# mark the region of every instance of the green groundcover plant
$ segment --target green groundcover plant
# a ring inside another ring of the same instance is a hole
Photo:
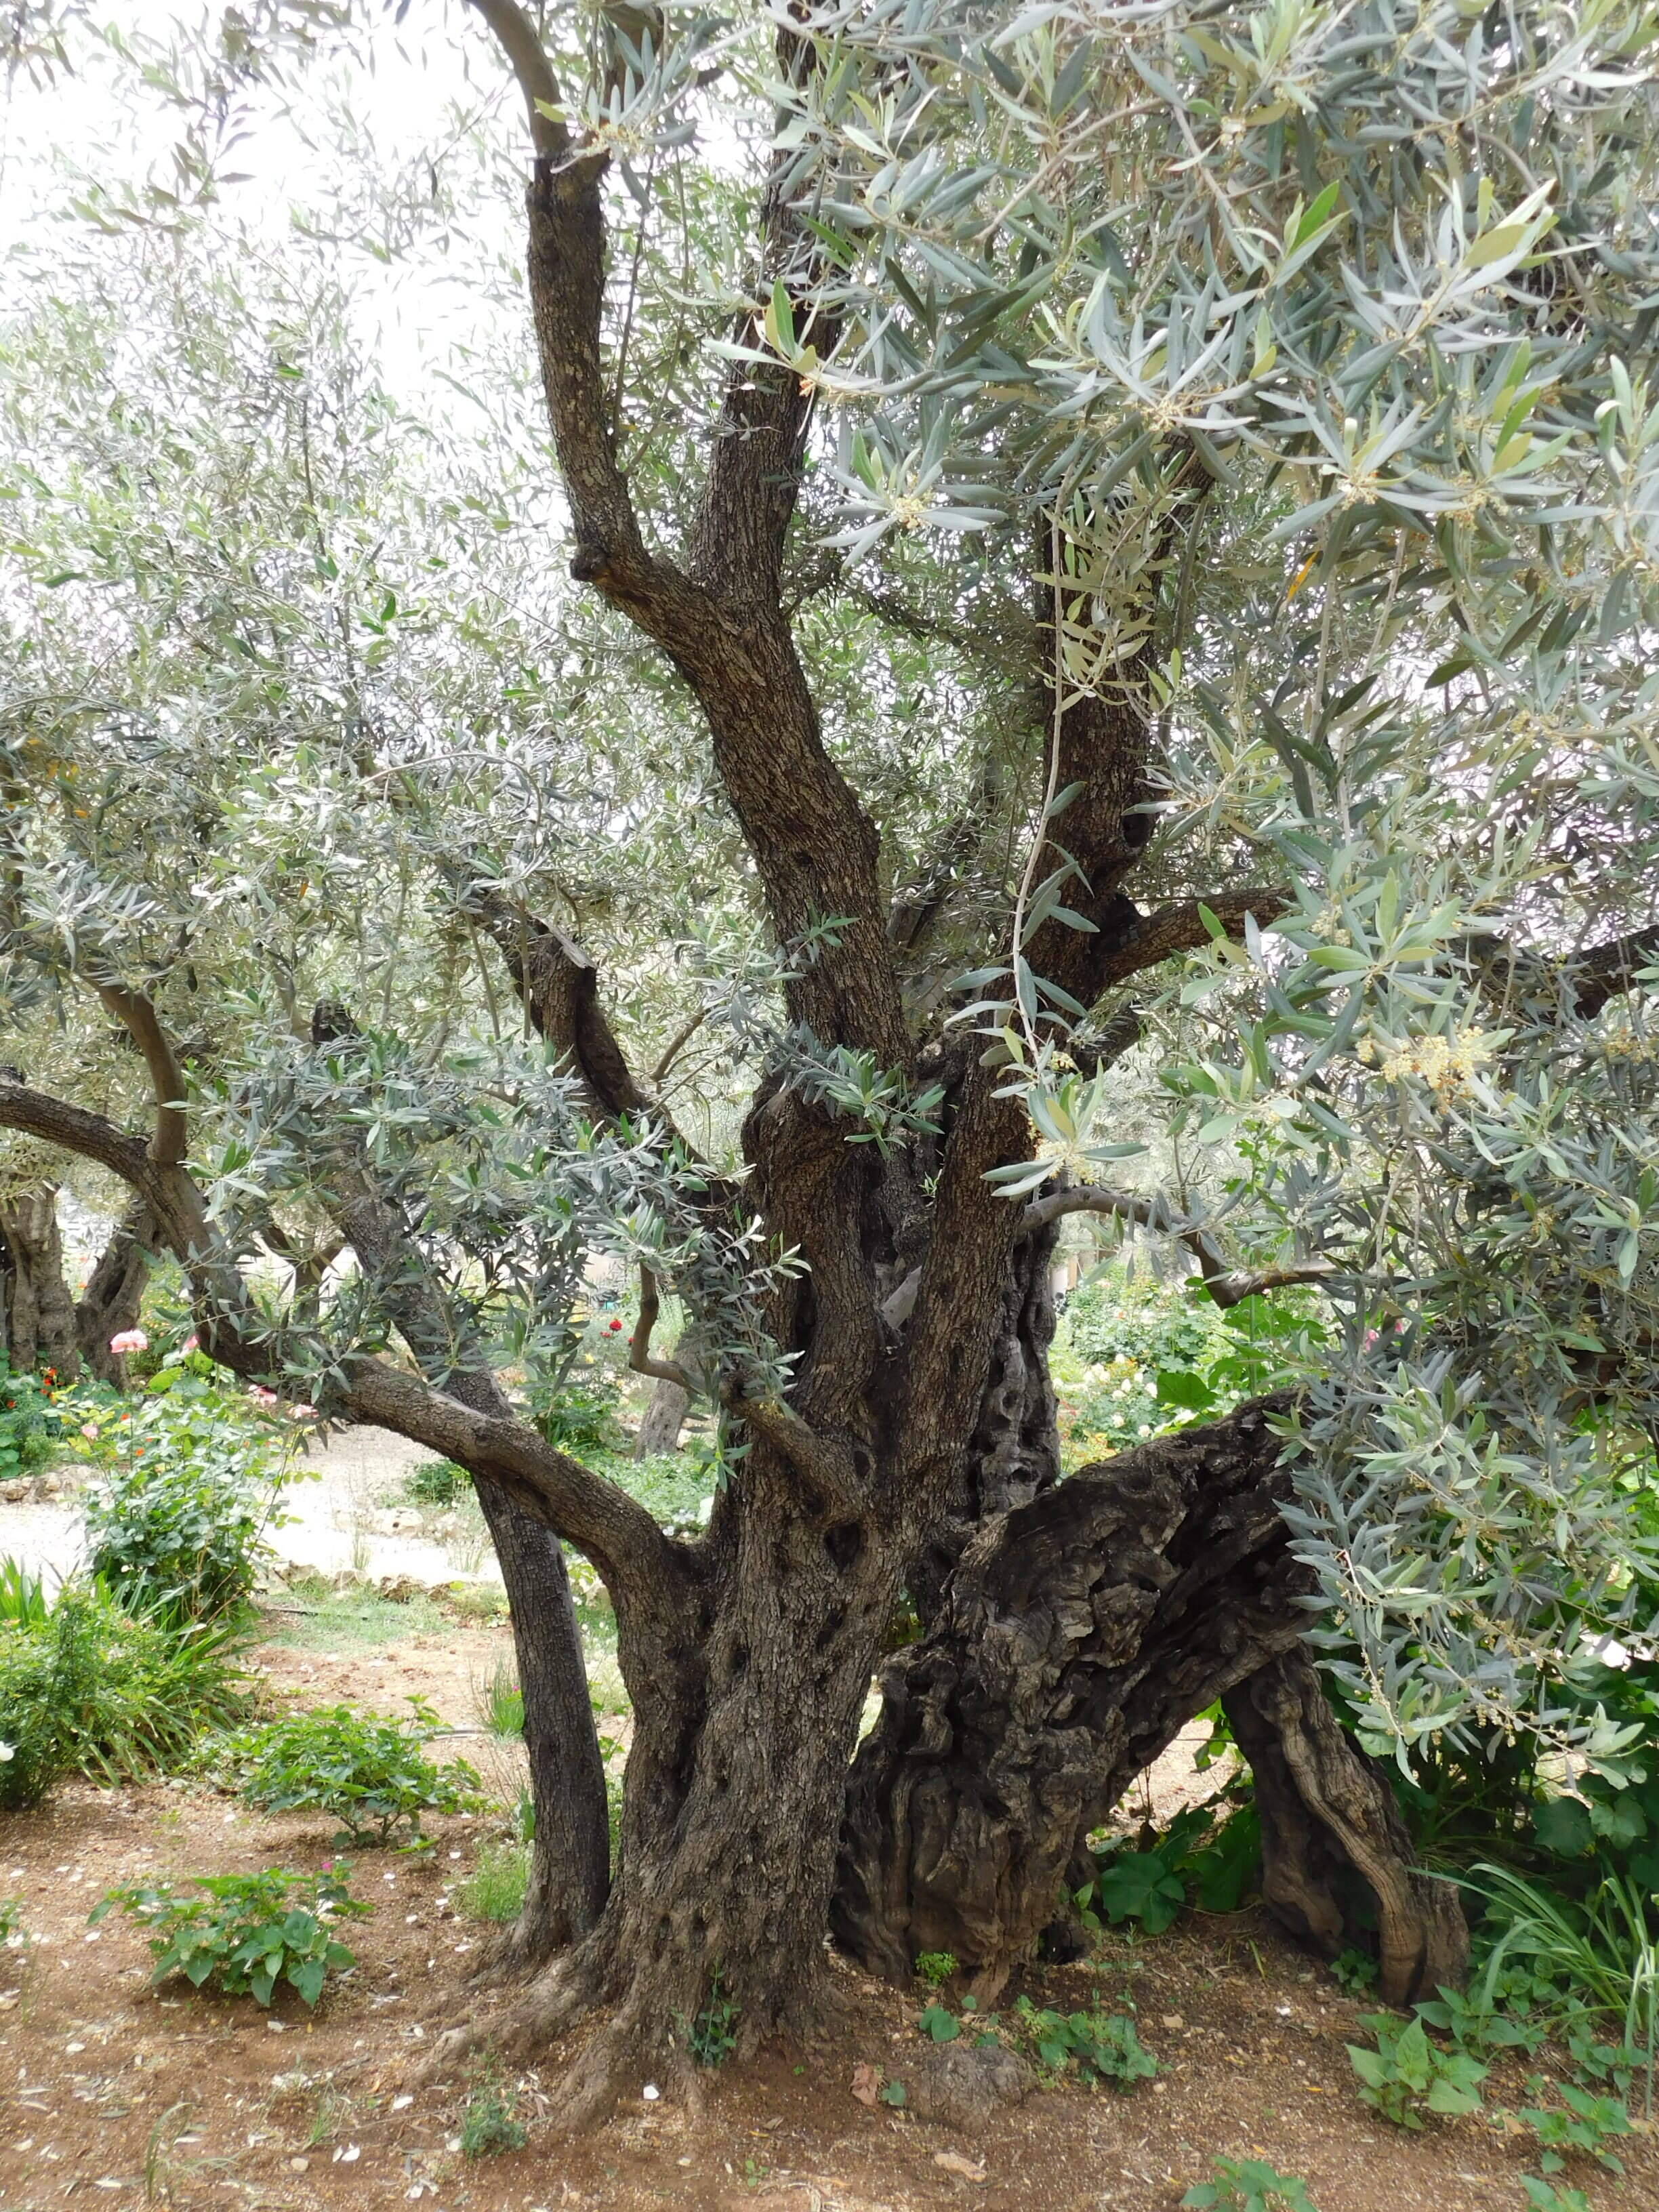
[[[1421,2109],[1446,2117],[1476,2112],[1488,2069],[1464,2051],[1445,2051],[1431,2041],[1420,2018],[1404,2023],[1390,2014],[1362,2015],[1361,2024],[1376,2034],[1377,2048],[1373,2051],[1352,2044],[1346,2048],[1359,2083],[1361,2100],[1395,2125],[1415,2131],[1422,2128]]]
[[[217,1765],[247,1803],[268,1813],[319,1810],[341,1821],[343,1840],[385,1846],[402,1837],[405,1848],[424,1848],[420,1823],[422,1812],[456,1814],[483,1809],[478,1775],[462,1759],[440,1766],[427,1757],[423,1747],[442,1726],[426,1701],[411,1697],[409,1720],[372,1716],[343,1705],[291,1713],[234,1736],[220,1747]]]
[[[227,1996],[252,1995],[260,2006],[270,2007],[278,1984],[286,1981],[308,2007],[316,2005],[328,1976],[351,1966],[355,1956],[333,1932],[338,1921],[363,1915],[370,1909],[349,1893],[349,1865],[342,1863],[313,1874],[269,1869],[250,1875],[191,1877],[197,1896],[182,1895],[167,1882],[136,1882],[109,1891],[88,1917],[94,1925],[116,1906],[149,1930],[153,1985],[179,1972],[198,1990],[210,1984]]]
[[[1253,2157],[1238,2160],[1218,2156],[1212,2164],[1212,2180],[1194,2185],[1181,2198],[1181,2205],[1195,2212],[1317,2212],[1301,2179],[1279,2172],[1268,2160]]]

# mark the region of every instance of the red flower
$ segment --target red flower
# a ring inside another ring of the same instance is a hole
[[[611,1332],[615,1333],[620,1332],[622,1326],[621,1320],[613,1317],[609,1322],[608,1327]]]

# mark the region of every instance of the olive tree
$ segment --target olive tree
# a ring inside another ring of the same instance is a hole
[[[599,1917],[490,2029],[532,2041],[601,2012],[562,2087],[567,2117],[592,2112],[699,2013],[717,1967],[750,2040],[814,2021],[825,1929],[880,1972],[949,1948],[992,1990],[1052,1919],[1086,1835],[1192,1713],[1223,1698],[1263,1799],[1266,1893],[1317,1942],[1340,1944],[1345,1864],[1374,1891],[1389,1998],[1456,1976],[1465,1937],[1449,1893],[1416,1874],[1386,1784],[1368,1759],[1529,1724],[1616,1771],[1619,1734],[1574,1694],[1595,1638],[1640,1591],[1618,1522],[1652,1421],[1652,911],[1653,99],[1641,13],[1613,6],[1043,4],[1015,15],[936,0],[711,14],[471,3],[526,114],[526,276],[573,579],[649,650],[620,660],[640,707],[713,767],[727,911],[763,921],[722,980],[711,938],[698,1008],[755,1079],[735,1162],[687,1131],[606,1008],[607,977],[517,866],[538,769],[464,830],[428,809],[434,743],[331,701],[284,775],[290,829],[383,786],[423,878],[500,957],[524,1030],[422,1044],[348,1006],[191,1079],[180,939],[204,925],[202,855],[143,913],[118,836],[97,853],[37,759],[21,783],[12,957],[94,993],[149,1073],[149,1133],[33,1079],[0,1087],[0,1119],[124,1176],[184,1263],[218,1357],[444,1451],[594,1562],[611,1591],[635,1718],[617,1865]],[[1316,1284],[1331,1321],[1272,1395],[1060,1481],[1047,1358],[1053,1241],[1077,1212],[1162,1240],[1219,1304]],[[685,1543],[513,1410],[490,1371],[500,1341],[556,1355],[586,1253],[638,1271],[634,1362],[717,1409],[724,1478],[705,1536]],[[332,1209],[365,1262],[362,1291],[320,1323],[254,1306],[238,1262],[267,1218],[300,1200]],[[1168,1132],[1200,1168],[1163,1182],[1110,1133],[1115,1064],[1156,1054]],[[921,1634],[883,1668],[881,1718],[854,1754],[871,1673],[903,1605]],[[695,1324],[684,1364],[652,1342],[661,1289]],[[940,732],[936,792],[904,777],[913,723]],[[1365,1750],[1338,1726],[1309,1653],[1322,1643]]]

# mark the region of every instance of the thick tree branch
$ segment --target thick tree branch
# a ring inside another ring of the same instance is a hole
[[[378,1359],[362,1358],[338,1370],[337,1408],[346,1418],[386,1427],[497,1483],[529,1512],[591,1557],[614,1589],[659,1589],[684,1579],[680,1554],[645,1507],[550,1445],[517,1419],[475,1411],[413,1376]],[[239,1272],[212,1232],[201,1193],[182,1165],[156,1162],[149,1150],[104,1118],[21,1084],[0,1079],[0,1126],[17,1128],[105,1165],[126,1181],[151,1206],[162,1235],[189,1274],[204,1346],[217,1361],[248,1378],[269,1384],[283,1381],[281,1341],[248,1326],[252,1313]]]
[[[156,1121],[149,1154],[160,1166],[176,1165],[185,1160],[187,1138],[186,1085],[183,1069],[150,1000],[144,995],[113,983],[96,986],[100,1001],[125,1027],[146,1062],[155,1098]]]
[[[1184,1243],[1197,1260],[1207,1294],[1224,1310],[1271,1289],[1320,1282],[1337,1272],[1333,1261],[1318,1258],[1255,1270],[1228,1269],[1217,1243],[1202,1226],[1171,1218],[1164,1206],[1148,1199],[1092,1185],[1083,1185],[1052,1193],[1027,1205],[1020,1214],[1022,1231],[1030,1233],[1073,1214],[1087,1213],[1118,1218]]]
[[[1500,1001],[1514,988],[1529,994],[1548,994],[1565,980],[1571,992],[1572,1011],[1581,1019],[1592,1019],[1613,1000],[1632,988],[1641,970],[1659,963],[1659,925],[1650,925],[1568,957],[1516,944],[1493,932],[1478,929],[1462,940],[1462,951],[1470,962],[1481,988]]]
[[[520,1000],[535,1028],[580,1081],[590,1111],[597,1121],[610,1121],[649,1113],[675,1134],[665,1115],[641,1091],[599,1000],[597,965],[580,945],[514,902],[487,890],[471,888],[464,895],[464,908],[481,923],[496,945]]]
[[[1211,940],[1200,908],[1206,906],[1234,942],[1243,941],[1245,916],[1253,915],[1258,926],[1265,928],[1294,903],[1288,890],[1279,887],[1261,886],[1214,894],[1205,901],[1190,900],[1153,911],[1121,931],[1098,964],[1097,979],[1100,990],[1121,983],[1181,951],[1200,949]]]
[[[654,1085],[662,1083],[679,1054],[707,1021],[708,1010],[705,1006],[685,1023],[671,1041],[651,1070],[650,1079]]]
[[[857,1455],[847,1442],[821,1434],[784,1401],[749,1400],[734,1391],[721,1396],[729,1411],[743,1420],[755,1436],[770,1445],[820,1498],[822,1507],[830,1516],[862,1514],[869,1502],[865,1485],[860,1481]]]
[[[28,1087],[0,1068],[0,1125],[24,1131],[61,1149],[102,1164],[149,1199],[155,1165],[144,1142],[120,1130],[105,1117]]]
[[[708,716],[716,765],[757,861],[779,942],[796,945],[830,915],[842,919],[843,933],[789,988],[792,1012],[825,1040],[874,1050],[884,1066],[902,1066],[909,1048],[896,977],[882,937],[873,830],[823,746],[815,707],[779,599],[782,546],[793,513],[811,401],[788,368],[733,364],[693,538],[688,574],[647,550],[616,450],[615,427],[602,362],[605,225],[601,185],[605,157],[583,153],[538,110],[557,89],[531,19],[514,0],[474,0],[538,118],[535,173],[529,191],[528,281],[549,413],[576,536],[572,575],[592,583],[667,651]],[[795,220],[783,195],[784,156],[779,156],[763,210],[763,276],[787,274],[794,252]]]
[[[1260,1270],[1235,1270],[1205,1278],[1205,1287],[1214,1303],[1225,1310],[1253,1296],[1261,1295],[1279,1288],[1312,1285],[1327,1280],[1338,1271],[1333,1262],[1318,1259]]]
[[[537,28],[515,0],[470,0],[495,37],[514,73],[525,100],[532,143],[538,156],[551,161],[563,160],[570,151],[569,134],[561,117],[546,111],[560,107],[559,86]]]
[[[613,410],[602,359],[605,228],[601,183],[609,156],[576,147],[563,120],[545,110],[559,106],[559,86],[535,25],[517,0],[471,0],[510,66],[526,100],[535,155],[534,175],[529,188],[529,285],[551,426],[577,539],[570,572],[580,580],[591,580],[664,642],[695,619],[696,594],[676,570],[647,553],[617,453]]]
[[[1587,1019],[1601,1011],[1610,1000],[1632,988],[1639,970],[1659,963],[1659,925],[1653,925],[1585,951],[1572,966],[1576,1012]]]

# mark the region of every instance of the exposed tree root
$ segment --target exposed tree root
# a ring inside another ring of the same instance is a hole
[[[420,2067],[416,2078],[426,2083],[453,2075],[473,2055],[488,2048],[514,2060],[535,2057],[574,2027],[602,2000],[605,1987],[604,1966],[612,1947],[601,1942],[603,1927],[580,1945],[540,1969],[515,1997],[493,2012],[482,2003],[466,2019],[442,2033]]]

